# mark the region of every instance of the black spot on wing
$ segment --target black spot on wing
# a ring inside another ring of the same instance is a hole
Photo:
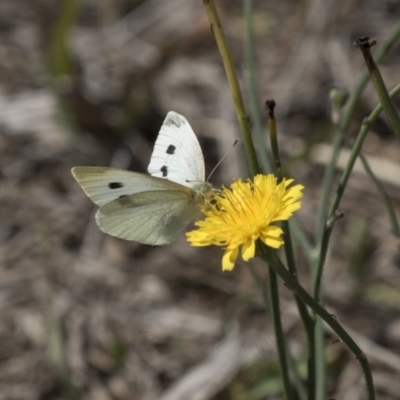
[[[165,177],[168,175],[168,170],[167,165],[166,167],[165,165],[161,167],[160,171],[162,172],[162,176]]]
[[[182,125],[183,121],[183,120],[179,118],[180,117],[176,115],[172,115],[167,118],[165,122],[165,125],[170,126],[174,125],[175,126],[178,128]]]
[[[124,186],[123,183],[119,182],[110,182],[112,183],[108,183],[110,184],[108,185],[110,189],[115,189],[122,188]]]
[[[176,147],[173,145],[169,145],[167,149],[166,153],[171,155],[175,153]]]

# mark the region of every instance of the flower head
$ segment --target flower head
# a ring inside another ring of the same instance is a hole
[[[240,179],[233,183],[230,188],[223,188],[213,199],[211,203],[202,211],[206,218],[194,224],[199,228],[186,234],[188,241],[194,246],[202,246],[215,245],[224,247],[225,251],[222,261],[223,270],[232,270],[240,250],[243,260],[247,261],[255,256],[255,243],[258,238],[268,246],[277,249],[284,243],[281,237],[283,233],[281,228],[272,224],[277,221],[286,220],[297,210],[301,207],[302,185],[289,186],[294,179],[284,179],[279,184],[275,175],[256,175],[253,181],[244,182]]]

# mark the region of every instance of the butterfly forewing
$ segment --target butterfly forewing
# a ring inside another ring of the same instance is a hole
[[[204,182],[205,178],[204,161],[202,152],[197,138],[187,120],[182,116],[174,112],[169,112],[162,126],[156,142],[148,169],[148,172],[153,176],[170,180],[189,187],[196,187],[200,182]]]
[[[71,170],[73,175],[84,191],[92,200],[96,204],[101,206],[119,198],[121,196],[130,195],[146,191],[175,190],[186,189],[186,187],[161,179],[155,178],[146,174],[138,173],[119,169],[103,167],[75,167]]]
[[[145,192],[119,198],[101,207],[96,214],[96,220],[98,225],[104,232],[117,237],[128,240],[135,240],[141,243],[155,245],[161,245],[169,243],[175,239],[184,229],[200,210],[202,204],[202,200],[197,193],[189,189],[181,191],[168,190]]]

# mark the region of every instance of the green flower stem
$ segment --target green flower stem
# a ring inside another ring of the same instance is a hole
[[[315,244],[317,249],[320,249],[322,244],[322,239],[323,233],[325,229],[325,222],[326,222],[329,204],[329,198],[331,190],[334,174],[336,167],[337,162],[342,145],[344,141],[344,138],[339,129],[334,134],[332,149],[331,159],[329,163],[326,168],[323,180],[322,187],[322,194],[319,211],[317,219],[316,238],[316,242]],[[318,269],[317,267],[319,258],[318,257],[320,251],[314,251],[315,262],[313,268],[314,275]]]
[[[338,210],[342,197],[355,163],[360,153],[364,141],[371,127],[381,113],[383,108],[380,103],[372,112],[369,117],[364,120],[359,133],[353,147],[347,164],[344,170],[329,213],[330,220],[334,217]],[[322,276],[323,272],[323,268],[328,248],[330,235],[332,228],[328,223],[322,235],[322,240],[318,266],[314,284],[314,298],[318,301],[320,294]],[[400,93],[400,83],[390,92],[390,96],[393,97]],[[394,220],[392,218],[392,226],[399,227],[393,210]]]
[[[73,25],[76,20],[79,2],[76,0],[62,0],[60,5],[61,9],[59,11],[59,17],[56,21],[51,37],[48,56],[48,63],[50,72],[53,78],[57,78],[69,76],[71,73],[71,53],[69,49],[68,42],[72,29]]]
[[[307,392],[308,388],[304,382],[304,375],[303,377],[300,370],[301,366],[300,364],[294,357],[289,350],[287,354],[288,356],[288,363],[291,375],[290,376],[294,386],[296,389],[299,400],[307,400],[308,396]]]
[[[57,110],[61,121],[67,129],[66,131],[70,134],[71,139],[75,140],[81,132],[74,114],[69,103],[66,98],[66,92],[71,89],[69,85],[72,78],[72,58],[69,43],[72,30],[78,14],[79,0],[63,0],[58,2],[59,6],[58,18],[56,19],[50,35],[50,39],[46,57],[50,78],[50,82],[57,101]]]
[[[272,303],[269,299],[267,293],[265,289],[265,285],[262,279],[257,271],[251,261],[246,263],[254,280],[257,285],[259,290],[262,295],[263,300],[266,310],[269,310],[271,315],[273,315]],[[306,396],[304,395],[306,390],[300,379],[294,379],[294,383],[299,393],[301,398],[305,400]],[[291,358],[288,352],[288,362],[291,362],[291,367],[292,373],[298,377],[299,375],[296,369],[297,367],[296,363]],[[283,330],[280,336],[282,339],[280,346],[284,346],[285,343],[284,339]],[[275,276],[276,277],[275,271],[272,271]],[[276,330],[274,331],[275,335],[276,335]],[[288,386],[290,389],[290,384]]]
[[[217,45],[220,52],[223,63],[232,95],[245,149],[246,154],[249,165],[250,171],[253,176],[260,172],[254,146],[251,135],[249,119],[246,113],[242,96],[237,77],[231,53],[219,18],[218,13],[213,0],[203,0],[206,12],[210,22],[212,31],[216,40]]]
[[[368,81],[369,75],[366,70],[359,79],[344,108],[340,119],[339,128],[336,130],[333,141],[333,147],[331,159],[325,171],[322,187],[321,204],[317,217],[316,236],[316,247],[317,251],[310,253],[315,255],[314,262],[311,264],[315,287],[317,281],[316,276],[323,273],[319,269],[323,269],[326,253],[322,261],[316,257],[325,251],[322,245],[324,243],[328,244],[330,241],[323,238],[327,218],[329,199],[334,173],[341,148],[343,144],[344,136],[350,124],[355,109],[361,95]],[[318,399],[325,397],[325,374],[325,353],[323,345],[323,335],[322,324],[317,320],[315,332],[316,344],[317,386],[317,391],[316,395]],[[393,46],[397,41],[400,35],[400,22],[398,22],[391,31],[380,44],[376,50],[374,58],[377,63],[381,61],[386,54]]]
[[[244,68],[244,75],[247,82],[247,86],[249,90],[250,112],[253,125],[253,129],[257,145],[260,163],[264,173],[271,171],[271,161],[266,147],[264,131],[262,124],[262,120],[260,112],[259,97],[256,80],[256,75],[254,61],[255,58],[254,53],[253,17],[253,12],[254,0],[247,0],[243,2],[245,23],[244,46],[244,57],[245,61]]]
[[[294,235],[295,239],[300,245],[303,250],[304,254],[310,266],[314,261],[313,253],[315,252],[310,242],[302,228],[300,227],[296,217],[292,217],[294,218],[291,218],[289,224],[290,224],[290,228]]]
[[[315,328],[314,332],[315,338],[315,360],[314,360],[316,371],[316,399],[326,399],[326,393],[327,371],[325,348],[325,334],[323,328],[323,322],[320,318],[316,318]]]
[[[299,297],[295,296],[296,305],[305,330],[307,342],[307,372],[308,400],[315,400],[315,383],[316,375],[315,352],[315,342],[314,327],[315,321],[311,316],[304,302]],[[297,268],[294,256],[291,234],[288,221],[283,221],[282,226],[284,233],[284,246],[286,258],[290,272],[295,276],[297,276]],[[270,267],[271,272],[274,271]]]
[[[365,71],[359,79],[344,108],[340,119],[339,128],[336,132],[333,142],[333,149],[331,159],[326,169],[323,183],[321,201],[321,206],[318,214],[317,221],[316,236],[317,240],[323,237],[322,235],[327,217],[328,206],[329,202],[328,202],[334,174],[340,149],[343,143],[343,135],[347,130],[349,126],[355,109],[359,99],[368,81],[369,76],[368,71]],[[386,54],[393,46],[397,41],[400,36],[400,21],[381,43],[377,48],[374,57],[375,62],[380,62]],[[317,248],[321,248],[318,242],[317,244]],[[314,269],[316,271],[316,265]]]
[[[400,142],[400,117],[390,97],[382,77],[379,69],[374,61],[370,51],[371,47],[376,44],[376,41],[366,37],[356,39],[355,44],[361,51],[369,71],[371,80],[373,83],[376,92],[394,132]]]
[[[261,243],[258,243],[257,247],[259,255],[282,279],[290,290],[306,304],[321,318],[326,322],[353,353],[360,364],[362,368],[365,380],[368,400],[375,400],[375,394],[373,380],[370,367],[366,356],[346,331],[340,324],[335,317],[328,312],[322,305],[315,301],[313,297],[301,286],[295,276],[286,268],[278,257],[276,251],[271,250]]]
[[[287,400],[293,399],[293,395],[289,375],[289,370],[287,360],[285,340],[281,319],[280,303],[279,298],[278,282],[276,273],[273,269],[269,267],[269,288],[271,311],[278,354],[281,374],[283,385],[284,398]]]
[[[343,113],[341,117],[341,121],[340,125],[344,132],[346,132],[350,124],[355,108],[362,93],[365,87],[369,80],[369,74],[366,70],[362,75],[356,85],[356,86],[352,92],[349,99],[344,108]],[[381,61],[386,54],[393,46],[397,41],[400,36],[400,22],[396,24],[392,30],[386,37],[378,46],[375,52],[374,57],[375,62],[378,63]]]
[[[367,159],[361,151],[359,156],[366,172],[370,178],[374,183],[377,189],[381,196],[388,213],[390,222],[391,223],[392,231],[396,238],[400,239],[400,229],[398,220],[391,200],[382,183],[374,174],[368,163]]]
[[[316,375],[314,359],[315,355],[314,325],[314,321],[311,317],[303,301],[296,297],[295,298],[298,310],[306,332],[307,344],[308,388],[309,386],[308,396],[308,400],[315,400],[315,373]],[[275,104],[274,100],[266,100],[266,106],[269,117],[269,132],[274,168],[280,182],[283,178],[281,164],[279,154],[279,147],[277,137],[277,130],[276,121],[274,113]],[[297,268],[294,255],[290,229],[288,221],[283,221],[282,226],[284,233],[284,246],[286,258],[290,271],[293,275],[297,276]],[[274,275],[274,279],[276,279],[276,274],[274,270],[269,267],[270,276]]]
[[[268,269],[269,275],[269,290],[270,296],[271,312],[274,328],[276,342],[283,385],[284,396],[286,400],[292,399],[292,391],[290,381],[285,343],[284,333],[282,327],[279,300],[279,293],[277,277],[275,271],[270,268]],[[276,124],[274,116],[274,110],[275,102],[272,100],[267,102],[269,113],[269,129],[272,151],[272,155],[274,162],[275,170],[281,171],[279,159],[279,154],[277,142],[277,135]],[[282,177],[278,175],[279,181]]]

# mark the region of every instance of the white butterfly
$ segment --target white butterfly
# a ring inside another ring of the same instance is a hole
[[[187,120],[182,116],[174,112],[169,112],[162,126],[157,139],[148,169],[151,175],[104,167],[74,167],[71,173],[91,200],[100,207],[96,214],[96,221],[101,230],[113,236],[146,244],[155,245],[162,245],[172,242],[199,213],[207,198],[211,197],[212,191],[211,183],[205,182],[205,172],[203,155],[197,139]]]

